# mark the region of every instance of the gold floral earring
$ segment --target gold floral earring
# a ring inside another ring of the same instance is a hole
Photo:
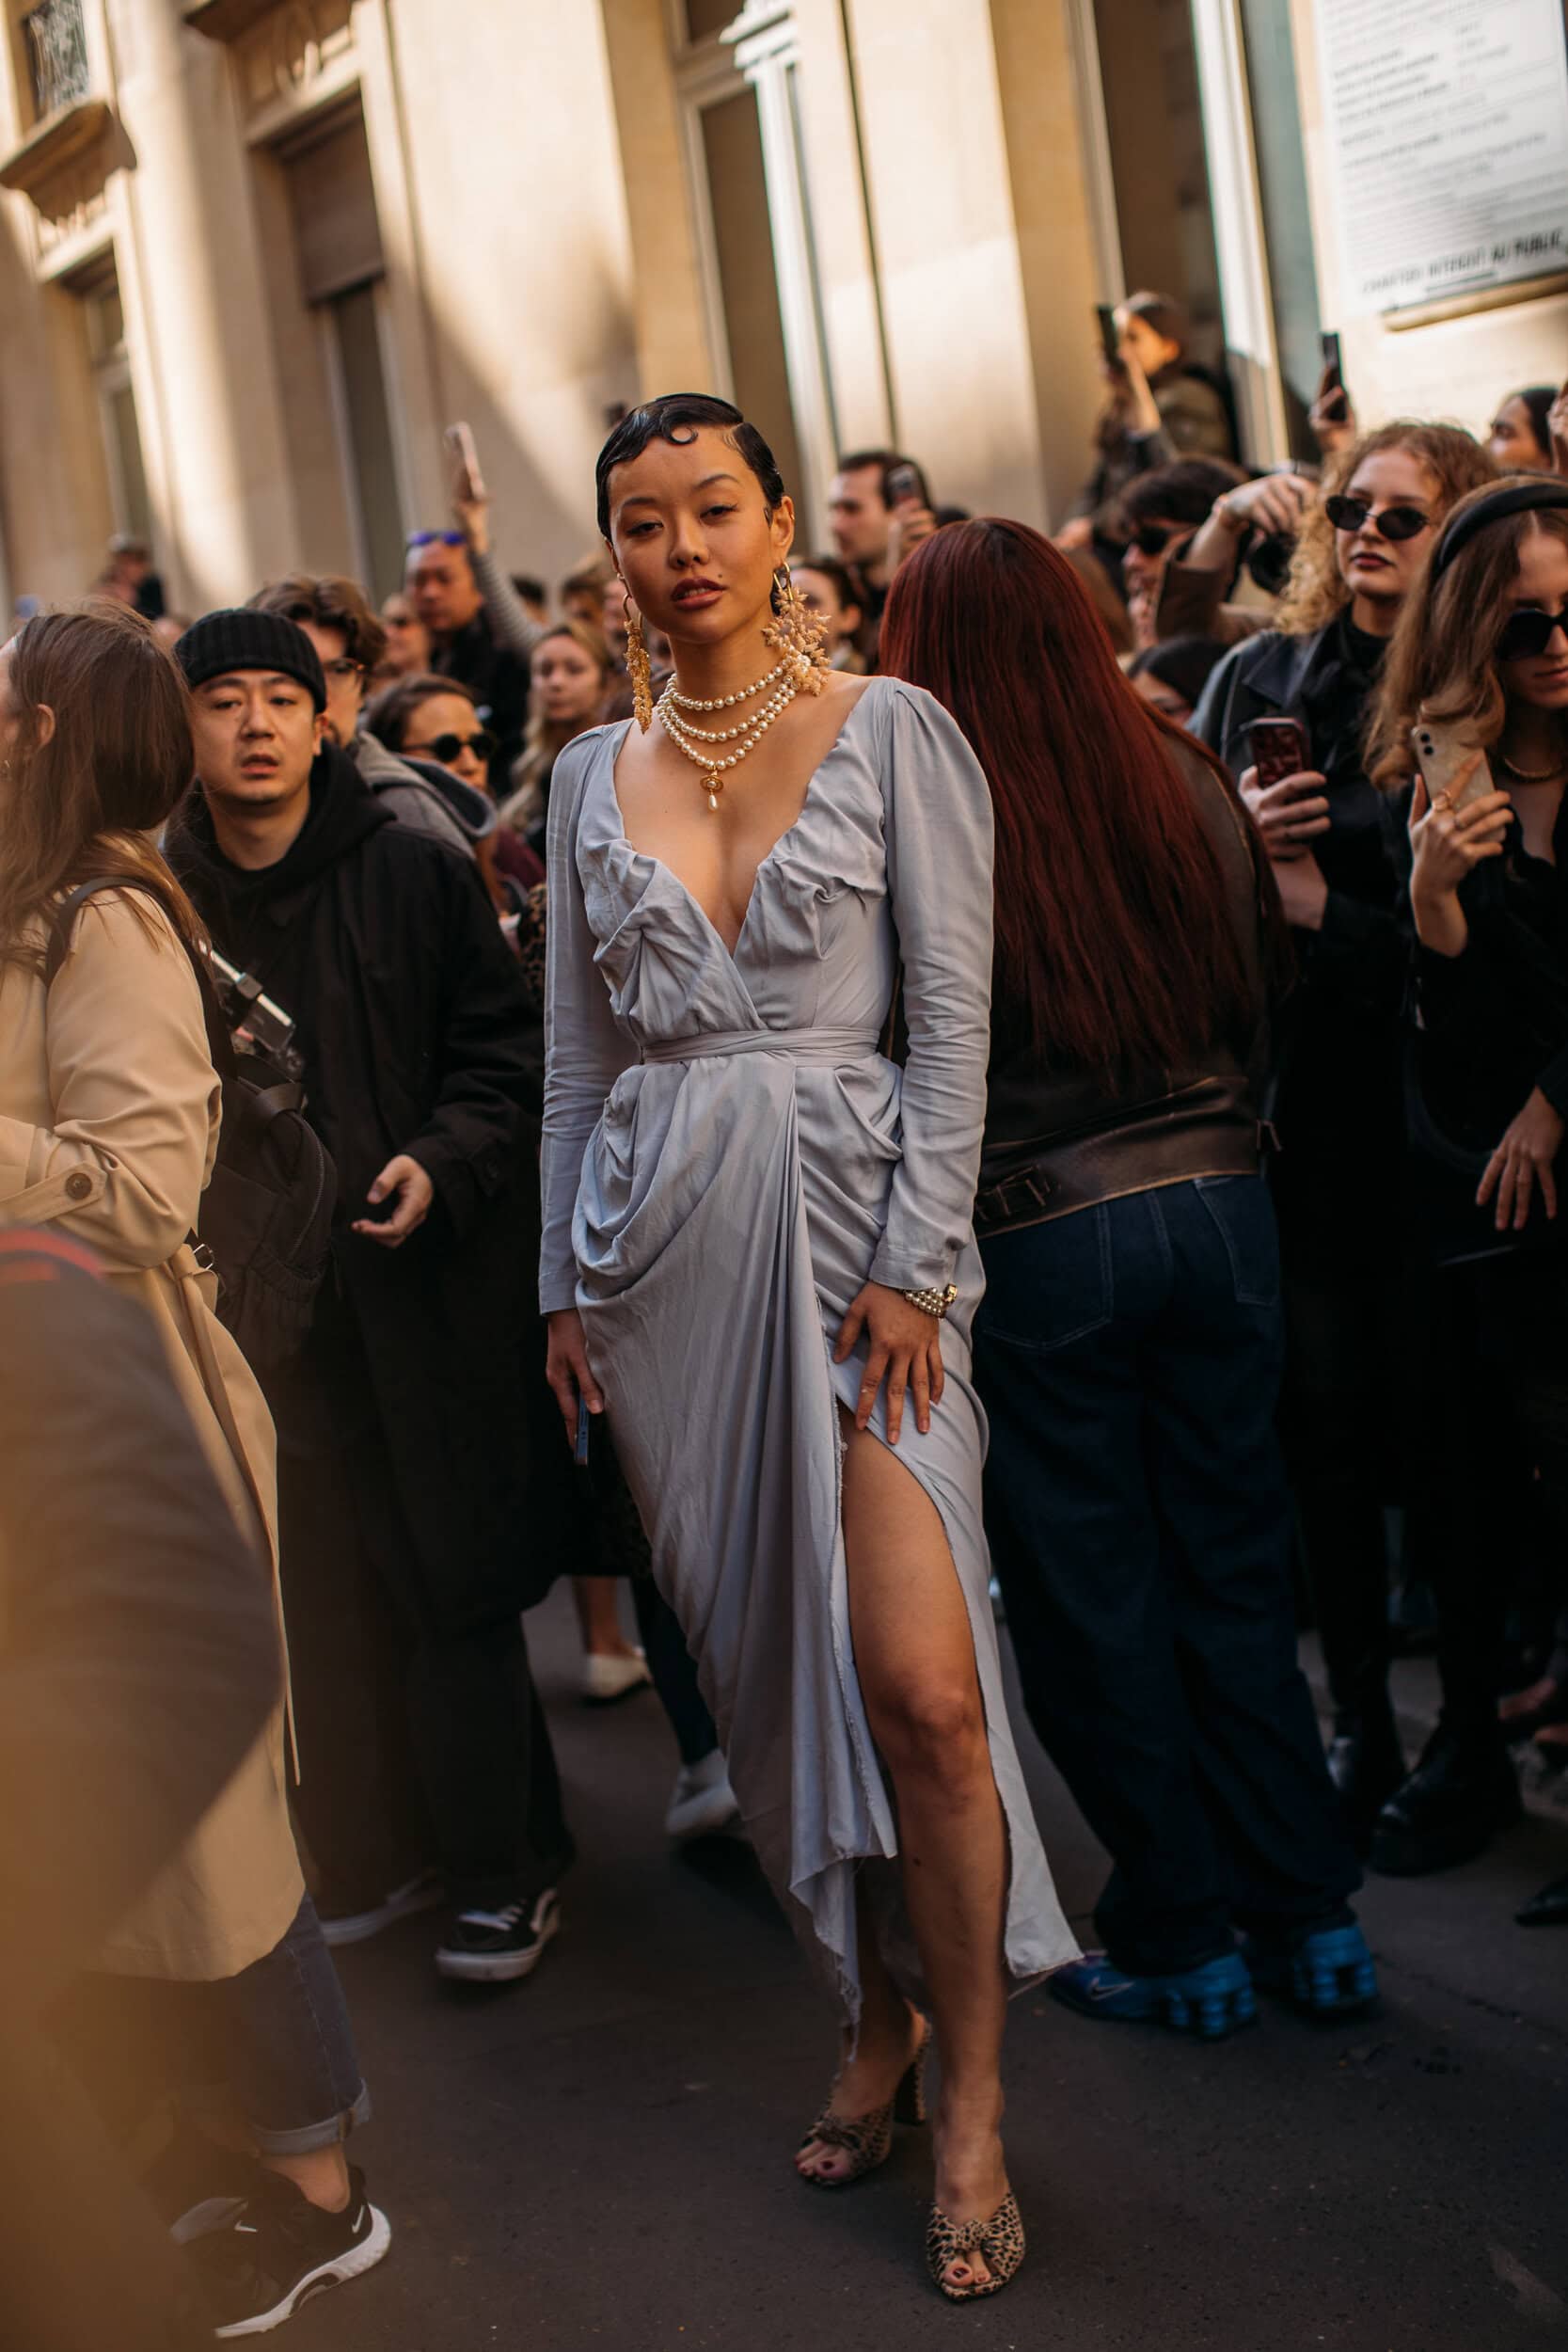
[[[763,631],[764,642],[791,664],[796,689],[820,695],[831,667],[824,647],[827,625],[825,619],[813,611],[792,580],[787,564],[775,571],[773,585],[776,618]]]
[[[654,707],[651,690],[652,667],[645,641],[642,618],[623,581],[627,644],[626,666],[632,688],[634,715],[641,731],[646,734],[652,722]]]

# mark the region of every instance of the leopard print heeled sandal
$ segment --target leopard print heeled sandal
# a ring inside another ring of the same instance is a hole
[[[1025,2234],[1016,2198],[1011,2192],[988,2218],[958,2225],[933,2203],[926,2239],[927,2261],[933,2280],[947,2299],[959,2302],[990,2296],[1001,2291],[1015,2276],[1025,2255]],[[990,2278],[959,2285],[949,2282],[945,2273],[956,2261],[966,2260],[977,2250],[985,2259]]]
[[[847,2170],[831,2177],[800,2172],[799,2176],[807,2185],[829,2189],[847,2187],[884,2163],[891,2150],[894,2123],[918,2127],[926,2122],[925,2074],[932,2036],[928,2023],[919,2048],[891,2101],[863,2116],[849,2119],[834,2115],[830,2102],[800,2143],[800,2151],[815,2141],[844,2151],[851,2157]]]

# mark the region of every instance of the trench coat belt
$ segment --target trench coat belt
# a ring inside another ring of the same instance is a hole
[[[752,1054],[781,1054],[804,1063],[830,1066],[878,1058],[879,1039],[877,1030],[819,1027],[797,1029],[767,1029],[704,1032],[677,1038],[649,1041],[640,1047],[643,1063],[667,1063]]]

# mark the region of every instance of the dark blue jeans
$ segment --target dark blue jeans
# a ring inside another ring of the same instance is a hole
[[[988,1524],[1028,1711],[1036,1730],[1116,1867],[1096,1912],[1096,1929],[1117,1965],[1142,1974],[1192,1967],[1230,1949],[1234,1925],[1286,1938],[1343,1913],[1360,1873],[1339,1828],[1309,1693],[1296,1659],[1289,1570],[1290,1506],[1274,1429],[1283,1346],[1277,1244],[1272,1205],[1261,1179],[1214,1177],[1144,1192],[984,1242],[989,1291],[975,1326],[975,1377],[992,1429],[986,1485]]]
[[[346,2004],[309,1896],[306,1894],[287,1932],[272,1950],[230,1978],[201,1981],[88,1975],[63,2004],[55,2024],[65,2048],[118,2136],[137,2131],[150,2104],[172,2092],[185,2111],[228,2124],[243,2121],[262,2155],[294,2156],[330,2146],[368,2120],[371,2110]]]

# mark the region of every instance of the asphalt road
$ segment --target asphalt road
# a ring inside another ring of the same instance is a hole
[[[1031,2238],[1027,2265],[1004,2297],[966,2310],[946,2307],[926,2282],[919,2254],[930,2170],[922,2137],[907,2136],[883,2171],[839,2197],[798,2186],[788,2161],[832,2073],[833,2027],[745,1850],[723,1840],[676,1855],[660,1832],[675,1754],[652,1694],[603,1714],[574,1703],[575,1629],[560,1592],[529,1620],[583,1856],[565,1885],[565,1928],[533,1980],[506,1992],[455,1994],[434,1978],[428,1917],[341,1956],[376,2111],[357,2152],[395,2228],[392,2253],[372,2276],[308,2308],[283,2339],[303,2352],[476,2352],[610,2346],[638,2352],[902,2352],[975,2344],[1008,2352],[1544,2352],[1568,2342],[1568,1931],[1514,1928],[1517,1901],[1568,1865],[1568,1820],[1528,1819],[1481,1863],[1432,1881],[1370,1883],[1360,1907],[1385,1986],[1379,2015],[1319,2028],[1271,2004],[1258,2027],[1211,2048],[1151,2028],[1094,2026],[1033,1994],[1014,2005],[1007,2054],[1009,2161]],[[1024,1724],[1021,1736],[1041,1824],[1069,1910],[1084,1933],[1104,1863]]]

